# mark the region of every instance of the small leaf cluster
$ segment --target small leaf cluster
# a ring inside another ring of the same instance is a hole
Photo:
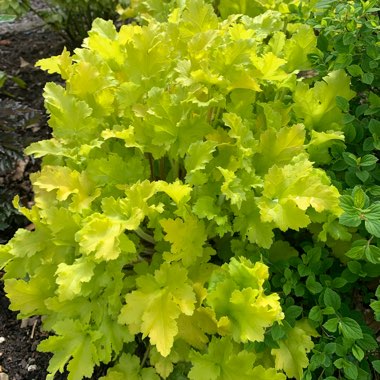
[[[274,245],[269,251],[268,259],[271,263],[273,274],[271,283],[272,289],[278,291],[281,299],[286,300],[283,307],[285,315],[285,322],[281,327],[282,331],[286,326],[286,322],[292,319],[288,316],[286,303],[297,305],[298,313],[308,318],[309,322],[320,334],[312,352],[307,370],[303,377],[307,379],[322,378],[335,379],[370,379],[377,368],[376,360],[378,351],[378,344],[373,335],[373,331],[368,327],[361,312],[353,311],[356,300],[351,296],[360,297],[369,297],[366,281],[358,289],[358,284],[362,280],[367,281],[380,275],[380,268],[369,263],[361,265],[358,261],[351,261],[345,267],[335,259],[327,247],[313,245],[304,242],[300,244],[301,255],[288,244],[280,242]],[[280,245],[282,252],[289,252],[283,257],[278,255]],[[290,310],[296,306],[287,306]]]

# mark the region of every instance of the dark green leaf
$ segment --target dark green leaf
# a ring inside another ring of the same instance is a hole
[[[337,105],[342,111],[347,112],[349,111],[349,103],[347,99],[341,96],[336,96],[336,101]]]
[[[285,317],[289,322],[294,320],[302,314],[302,312],[303,308],[299,306],[293,305],[289,307],[288,307],[285,312]]]
[[[272,326],[271,330],[271,334],[274,341],[277,341],[285,336],[285,330],[283,326],[277,324],[273,326]]]
[[[339,329],[345,338],[352,339],[361,339],[363,338],[363,334],[360,325],[354,320],[348,317],[343,317],[339,322]]]
[[[367,181],[370,176],[370,174],[366,171],[361,171],[357,170],[355,173],[356,175],[363,183]]]
[[[364,352],[358,345],[354,345],[352,348],[352,352],[355,358],[359,361],[361,361],[364,357]]]
[[[374,264],[380,264],[380,248],[376,246],[372,245],[368,245],[367,247],[366,245],[364,252],[366,257],[368,261]]]
[[[340,297],[337,292],[329,288],[326,288],[324,293],[323,300],[324,298],[324,303],[326,307],[332,307],[335,311],[339,310],[339,309],[341,305],[341,301]]]
[[[357,341],[356,343],[365,351],[374,350],[378,348],[378,344],[376,340],[370,335],[365,333],[364,335],[363,333],[363,338]]]
[[[356,167],[358,163],[355,155],[349,152],[345,152],[342,154],[343,158],[348,165],[352,167]]]
[[[375,360],[372,362],[373,368],[374,368],[376,372],[380,374],[380,360]]]
[[[359,166],[365,167],[373,165],[378,161],[378,158],[376,156],[369,154],[362,157],[361,157]]]
[[[368,127],[371,133],[376,135],[380,136],[380,121],[379,121],[375,119],[371,119],[368,125]]]
[[[362,78],[362,82],[369,85],[372,84],[372,83],[374,79],[374,74],[372,73],[363,73]]]
[[[358,77],[362,75],[363,73],[363,71],[360,66],[355,64],[356,65],[351,65],[347,67],[347,71],[349,72],[351,76],[356,77]]]
[[[351,258],[354,259],[358,260],[363,258],[365,251],[365,246],[357,246],[352,248],[344,254],[346,255],[346,256]]]
[[[353,363],[348,361],[345,361],[345,363],[343,367],[343,370],[347,378],[348,379],[353,380],[357,380],[358,378],[358,370],[357,366]]]
[[[331,286],[334,288],[340,289],[341,288],[347,284],[347,280],[341,277],[337,277],[332,280]]]
[[[335,332],[337,330],[338,322],[338,318],[332,318],[323,324],[323,326],[327,331],[331,332]]]
[[[324,348],[324,352],[329,355],[333,354],[334,352],[335,354],[336,348],[336,343],[330,342],[332,343],[327,343]]]
[[[313,294],[317,294],[321,292],[323,288],[321,284],[315,280],[314,276],[309,276],[306,281],[306,288]]]
[[[308,318],[316,322],[322,322],[323,318],[322,312],[320,306],[314,306],[310,309],[309,313]]]

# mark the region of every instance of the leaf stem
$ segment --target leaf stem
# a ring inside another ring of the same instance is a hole
[[[139,237],[145,241],[154,245],[155,244],[155,240],[154,240],[153,236],[152,236],[145,232],[139,227],[134,231]]]
[[[149,343],[145,352],[142,360],[140,366],[140,368],[143,368],[148,358],[150,351],[151,347],[150,343]]]

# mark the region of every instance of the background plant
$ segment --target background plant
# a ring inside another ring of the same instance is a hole
[[[11,21],[29,11],[35,14],[44,21],[44,23],[61,33],[66,40],[68,45],[72,48],[79,46],[87,34],[94,19],[100,17],[105,19],[116,20],[117,15],[116,8],[118,4],[123,4],[123,1],[115,0],[57,0],[46,0],[44,8],[37,8],[28,0],[2,0],[0,7],[0,20],[7,21]]]

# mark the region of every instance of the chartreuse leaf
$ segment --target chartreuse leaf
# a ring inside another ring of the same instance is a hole
[[[176,261],[181,260],[184,266],[187,267],[195,263],[197,259],[202,257],[204,253],[204,245],[207,237],[204,222],[193,216],[189,216],[182,220],[181,218],[171,219],[164,219],[160,221],[160,223],[165,233],[164,240],[171,242],[171,252],[163,254],[166,261]]]
[[[307,150],[310,155],[310,160],[317,163],[322,164],[326,164],[330,162],[332,158],[330,153],[329,148],[335,144],[340,141],[344,141],[344,136],[342,132],[338,131],[323,132],[319,132],[312,130],[311,133],[311,137],[310,141],[307,146]]]
[[[119,359],[116,365],[108,370],[106,376],[101,377],[100,380],[123,380],[127,379],[134,380],[159,380],[160,378],[152,367],[145,368],[141,368],[140,361],[138,357],[134,355],[123,353]]]
[[[89,330],[78,321],[68,319],[56,323],[54,327],[56,336],[51,336],[47,339],[41,342],[38,349],[43,352],[54,352],[53,356],[49,363],[48,369],[49,373],[47,379],[52,380],[57,372],[63,373],[66,365],[68,363],[67,368],[69,372],[68,380],[80,380],[84,377],[91,377],[95,365],[99,364],[94,343],[99,337],[99,332]]]
[[[278,57],[271,52],[269,52],[260,57],[252,55],[252,63],[256,69],[254,72],[256,77],[265,80],[276,81],[280,81],[288,78],[288,74],[284,70],[279,68],[285,65],[287,61],[283,59]]]
[[[305,130],[303,125],[298,124],[291,127],[283,127],[277,131],[273,128],[270,128],[261,134],[260,138],[259,153],[257,159],[258,173],[266,173],[271,166],[276,165],[280,167],[285,165],[291,162],[293,158],[304,151]]]
[[[45,300],[53,296],[54,292],[52,285],[47,276],[40,275],[31,278],[27,281],[21,279],[17,280],[12,278],[5,280],[4,288],[7,295],[12,301],[10,308],[12,310],[21,310],[20,317],[26,318],[38,314],[45,314],[47,311]],[[50,274],[47,269],[45,273]]]
[[[263,195],[258,199],[258,204],[262,221],[267,222],[273,222],[282,230],[293,229],[297,230],[306,226],[310,223],[310,219],[306,212],[309,206],[313,208],[318,212],[326,210],[334,210],[337,215],[339,214],[339,194],[336,188],[330,185],[330,181],[324,172],[318,169],[313,168],[311,163],[302,155],[295,157],[292,163],[281,167],[275,166],[271,167],[265,177]]]
[[[63,52],[59,55],[44,59],[39,60],[35,65],[38,66],[43,70],[47,71],[50,74],[57,73],[61,75],[62,79],[69,79],[72,69],[72,58],[69,51],[64,46]]]
[[[228,338],[219,338],[213,337],[208,347],[207,353],[203,354],[195,351],[191,351],[190,358],[193,366],[188,375],[189,379],[194,380],[216,380],[239,379],[245,379],[247,380],[255,378],[266,380],[274,379],[277,380],[285,380],[285,375],[278,373],[274,368],[266,369],[260,365],[256,366],[254,365],[256,358],[254,354],[243,349]]]
[[[98,135],[99,131],[99,122],[95,118],[91,117],[92,111],[88,104],[84,101],[77,98],[62,87],[53,83],[48,83],[45,87],[45,105],[50,115],[49,125],[54,129],[53,134],[55,138],[73,142],[75,141],[83,143],[87,143]]]
[[[319,132],[326,132],[332,130],[340,130],[342,125],[342,114],[336,103],[336,96],[344,97],[348,100],[352,99],[355,94],[350,88],[350,80],[343,70],[339,70],[330,73],[319,82],[316,82],[313,88],[309,88],[309,86],[303,82],[299,82],[293,95],[295,103],[293,109],[298,117],[304,120],[305,126],[309,129],[313,129]]]
[[[304,322],[296,322],[295,326],[288,331],[286,338],[278,341],[279,348],[273,349],[270,351],[275,358],[275,364],[277,369],[282,369],[286,374],[288,378],[294,378],[298,380],[302,379],[303,369],[307,367],[309,362],[306,354],[315,346],[310,337],[310,329],[314,336],[318,334],[309,326],[304,327]]]
[[[165,357],[169,355],[173,345],[174,339],[178,332],[177,320],[181,313],[188,315],[192,315],[194,311],[195,296],[192,287],[188,282],[186,269],[177,264],[171,264],[165,263],[161,265],[160,269],[155,271],[154,276],[150,274],[143,276],[137,278],[137,289],[126,295],[126,304],[122,309],[119,318],[119,322],[128,325],[131,333],[135,334],[142,331],[143,336],[149,336],[151,343],[155,345],[159,353]]]
[[[216,334],[218,330],[216,317],[214,311],[210,308],[200,307],[194,311],[193,315],[189,316],[182,314],[179,316],[178,323],[178,338],[182,339],[192,346],[198,349],[204,349],[209,340],[208,336],[205,334],[213,335],[211,334]]]
[[[169,356],[164,357],[159,353],[155,347],[152,347],[149,353],[149,357],[151,365],[153,365],[160,376],[165,379],[172,373],[174,368],[174,364],[180,361],[187,361],[188,359],[190,347],[187,344],[180,340],[176,341],[173,347]]]
[[[131,260],[135,257],[136,249],[134,244],[124,233],[124,225],[116,222],[102,214],[95,213],[87,218],[81,230],[77,232],[75,236],[76,240],[79,244],[81,252],[86,255],[90,255],[93,254],[95,261],[106,260],[106,261],[115,259],[119,256],[121,252],[129,254],[130,260]]]
[[[275,322],[280,320],[284,317],[280,307],[278,295],[274,293],[269,295],[265,295],[263,287],[263,283],[268,277],[268,268],[263,264],[259,262],[252,264],[248,259],[240,258],[240,262],[236,258],[232,258],[229,264],[224,264],[219,271],[215,271],[209,283],[209,293],[207,297],[207,303],[214,309],[219,322],[226,326],[233,338],[236,342],[259,341],[263,341],[265,329]]]
[[[308,58],[308,55],[317,52],[316,46],[317,44],[314,33],[313,28],[307,25],[299,25],[290,23],[288,26],[288,30],[293,33],[290,39],[286,40],[284,48],[285,57],[287,62],[286,69],[287,72],[291,72],[294,70],[306,70],[311,68],[311,64]]]
[[[274,235],[273,230],[275,228],[275,224],[272,222],[267,223],[263,221],[260,215],[260,211],[253,198],[246,199],[248,200],[243,203],[243,207],[241,209],[240,215],[235,218],[234,225],[234,230],[240,232],[244,236],[246,236],[251,243],[254,243],[264,248],[270,248],[273,240]]]
[[[56,273],[57,277],[58,291],[60,301],[70,300],[72,299],[81,292],[81,283],[88,282],[90,281],[94,273],[95,263],[81,258],[76,260],[73,264],[69,265],[63,263],[59,264]]]
[[[80,183],[79,182],[79,172],[72,170],[68,167],[62,167],[44,166],[42,169],[40,174],[34,180],[34,185],[39,187],[48,191],[57,190],[57,200],[62,201],[66,200],[71,194],[79,192]]]

